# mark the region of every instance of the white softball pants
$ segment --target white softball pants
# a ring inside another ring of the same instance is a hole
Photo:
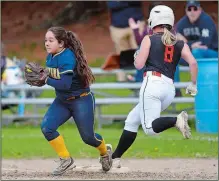
[[[155,119],[160,117],[161,111],[165,110],[172,102],[175,96],[175,89],[174,85],[173,80],[161,74],[161,77],[159,77],[154,75],[153,76],[151,71],[148,71],[146,76],[144,78],[140,91],[139,102],[131,111],[128,115],[126,120],[124,129],[128,131],[135,132],[137,132],[140,125],[142,125],[143,130],[147,134],[152,135],[157,134],[153,131],[152,127],[152,123]]]

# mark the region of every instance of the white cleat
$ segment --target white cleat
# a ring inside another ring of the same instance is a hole
[[[121,158],[115,158],[114,160],[113,158],[112,168],[121,168]]]
[[[184,138],[189,139],[191,136],[191,130],[188,124],[188,115],[186,111],[182,111],[177,117],[176,125],[175,126],[182,134]]]
[[[112,145],[110,144],[106,144],[107,150],[111,152],[112,152]]]

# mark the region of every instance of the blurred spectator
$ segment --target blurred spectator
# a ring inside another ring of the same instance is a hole
[[[6,56],[4,56],[4,46],[2,42],[1,45],[1,83],[3,79],[3,74],[6,67]]]
[[[133,31],[137,45],[138,45],[139,48],[141,44],[142,39],[143,41],[144,36],[149,35],[147,34],[152,34],[152,29],[151,31],[146,23],[143,31],[141,34],[140,27],[140,21],[138,21],[136,22],[132,17],[130,18],[129,19],[129,26]],[[136,82],[142,82],[143,80],[143,78],[144,68],[140,70],[136,70],[136,74],[134,76],[130,75],[127,76],[127,78],[129,81]],[[155,1],[157,2],[151,2],[149,6],[148,11],[150,14],[151,9],[156,6],[158,5],[162,5],[163,3],[159,1]],[[149,13],[148,16],[149,18]]]
[[[212,18],[206,13],[202,10],[201,6],[199,1],[188,1],[186,5],[186,15],[182,18],[179,21],[176,26],[177,33],[182,37],[183,37],[185,42],[186,40],[192,51],[194,57],[198,59],[199,58],[213,58],[218,57],[218,35],[217,31],[216,26]]]
[[[22,73],[20,69],[17,69],[15,65],[11,59],[6,56],[6,53],[4,44],[1,41],[1,89],[6,85],[14,85],[22,83],[24,81],[22,78]],[[1,92],[1,97],[13,98],[17,96],[19,92],[17,91],[8,91],[3,89]],[[9,109],[14,106],[17,106],[12,104],[11,104],[9,105],[1,105],[2,110]]]
[[[23,82],[22,73],[22,71],[18,68],[16,66],[14,62],[9,58],[6,55],[5,47],[3,43],[1,41],[1,83],[4,83],[6,85],[10,85],[19,84]]]
[[[6,52],[5,47],[3,43],[1,43],[1,86],[10,85],[16,85],[24,83],[24,80],[22,71],[10,58],[6,56]],[[2,91],[2,97],[16,97],[18,93],[18,91]]]
[[[178,38],[188,43],[189,46],[193,55],[196,59],[203,58],[217,58],[218,56],[218,35],[217,31],[216,26],[212,18],[206,13],[202,10],[201,5],[199,1],[187,1],[185,10],[186,14],[186,15],[179,20],[176,25],[176,29]],[[180,80],[179,66],[176,67],[175,78],[175,82],[179,82]],[[181,58],[179,64],[186,66],[188,66],[188,64],[182,59]]]
[[[2,56],[4,57],[1,58],[5,59],[6,62],[5,69],[3,73],[3,75],[2,80],[5,85],[14,85],[23,84],[24,82],[23,73],[20,68],[20,67],[15,64],[12,60],[7,57]]]
[[[3,43],[1,41],[1,89],[2,89],[1,93],[1,97],[6,98],[15,98],[23,96],[23,95],[20,94],[20,91],[4,90],[4,86],[16,85],[25,84],[25,80],[23,72],[26,62],[25,60],[21,60],[13,59],[13,60],[8,57],[7,58],[5,47]],[[39,96],[42,92],[42,90],[29,90],[27,91],[26,92],[26,97],[35,97]],[[24,110],[25,106],[23,103],[18,105],[18,114],[22,115],[24,114]],[[1,106],[3,110],[5,109],[9,109],[14,106],[17,106],[13,104],[14,105],[9,104],[11,105],[3,105]]]
[[[123,51],[133,49],[137,49],[138,46],[135,40],[135,38],[132,30],[129,26],[129,18],[133,18],[135,22],[139,21],[139,28],[142,33],[145,25],[144,18],[144,16],[142,12],[142,3],[139,1],[107,1],[107,5],[109,10],[110,18],[110,32],[111,38],[114,43],[115,48],[116,52],[118,55]],[[126,81],[125,73],[123,72],[122,72],[116,76],[119,76],[117,77],[118,81]]]
[[[142,39],[143,41],[144,36],[149,34],[150,32],[150,30],[148,26],[146,24],[142,33],[139,31],[140,25],[140,21],[135,22],[135,21],[132,17],[130,18],[129,19],[129,26],[133,31],[136,42],[138,46],[140,46]]]

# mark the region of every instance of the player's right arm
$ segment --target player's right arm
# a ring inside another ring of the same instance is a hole
[[[150,39],[148,35],[146,35],[142,41],[140,48],[140,50],[138,50],[138,52],[134,62],[134,67],[135,65],[136,69],[140,70],[141,69],[144,67],[148,57],[150,50],[151,43]]]
[[[189,64],[191,76],[191,79],[194,84],[196,84],[198,70],[197,63],[196,59],[195,59],[190,50],[189,46],[185,43],[184,42],[184,46],[181,53],[181,57]]]
[[[191,76],[192,85],[188,86],[186,92],[194,96],[195,94],[196,96],[197,90],[196,85],[197,81],[197,77],[198,69],[197,62],[193,55],[192,54],[189,47],[185,42],[184,45],[184,46],[181,52],[181,57],[189,64]]]

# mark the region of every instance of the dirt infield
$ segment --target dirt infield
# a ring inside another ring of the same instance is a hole
[[[45,180],[81,180],[90,179],[103,180],[101,179],[110,180],[144,180],[156,180],[160,179],[171,180],[218,180],[218,159],[209,159],[204,159],[128,159],[122,160],[122,168],[118,169],[114,168],[109,171],[110,172],[104,173],[101,169],[101,167],[97,159],[75,159],[76,168],[70,170],[63,175],[58,177],[51,176],[51,171],[55,168],[57,163],[55,163],[53,159],[40,159],[18,160],[2,160],[2,180]]]

